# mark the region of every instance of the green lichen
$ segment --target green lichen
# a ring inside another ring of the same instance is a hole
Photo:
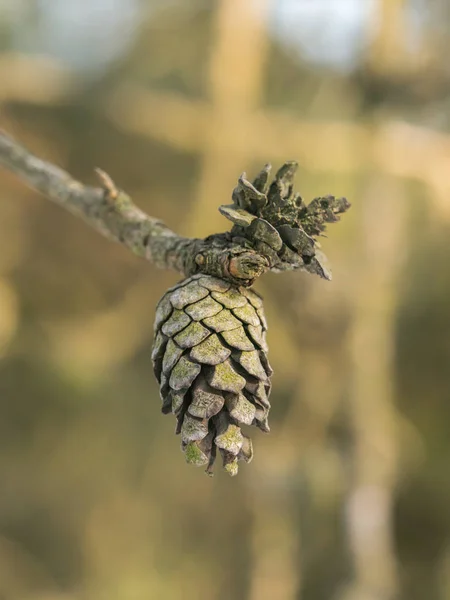
[[[164,355],[162,366],[163,372],[168,375],[183,353],[183,349],[177,346],[173,340],[169,339],[168,343],[167,343]]]
[[[184,450],[185,454],[186,461],[188,464],[192,464],[196,466],[203,466],[208,463],[208,458],[201,450],[195,442],[189,442]]]
[[[227,359],[231,355],[231,350],[227,349],[220,341],[216,334],[212,334],[204,341],[191,350],[190,356],[194,360],[203,364],[216,365]]]
[[[173,369],[170,378],[169,383],[171,388],[178,391],[185,388],[189,388],[199,373],[201,369],[200,365],[190,362],[186,357],[182,356]]]
[[[236,476],[238,472],[238,464],[237,459],[234,460],[224,465],[225,472],[226,470],[230,476]]]
[[[252,424],[255,417],[255,406],[250,402],[241,394],[237,396],[227,397],[227,407],[232,418],[241,424],[250,425]]]
[[[215,442],[218,447],[232,454],[237,455],[242,446],[243,442],[243,436],[241,431],[239,427],[235,425],[230,424],[225,432],[224,432],[215,438]]]
[[[239,350],[244,351],[250,351],[255,349],[255,347],[249,338],[246,334],[243,326],[237,328],[230,331],[225,331],[220,334],[227,344]]]
[[[199,344],[210,334],[209,330],[202,326],[201,323],[194,321],[179,333],[174,338],[177,344],[183,348],[190,348],[195,346]]]
[[[251,304],[246,304],[245,306],[232,309],[232,312],[242,321],[251,325],[256,326],[260,325],[260,321],[255,310]]]
[[[228,360],[227,360],[222,363],[214,367],[214,372],[208,381],[213,388],[237,393],[245,387],[246,381],[244,378],[235,371]]]
[[[192,304],[208,296],[208,290],[198,284],[197,280],[193,280],[188,283],[174,290],[170,297],[171,304],[177,309],[184,309],[187,305]]]
[[[189,305],[185,310],[188,315],[196,321],[199,321],[207,317],[213,316],[222,310],[222,305],[214,300],[211,296],[209,296],[199,301]]]
[[[166,336],[171,337],[175,335],[181,331],[190,324],[191,320],[189,316],[185,312],[181,310],[174,310],[169,318],[162,327],[162,331]]]
[[[235,308],[243,306],[247,303],[247,298],[236,288],[232,287],[226,292],[212,292],[212,297],[223,305],[227,309]]]
[[[239,357],[239,361],[243,368],[250,374],[261,380],[265,380],[267,376],[260,359],[258,351],[254,350],[255,351],[248,351],[241,352]]]
[[[115,210],[120,213],[134,207],[133,203],[132,203],[131,199],[124,191],[120,190],[116,198],[114,198],[113,203]]]
[[[227,309],[223,309],[222,311],[215,315],[211,317],[205,318],[203,321],[207,327],[212,329],[217,332],[220,332],[234,329],[240,326],[241,322],[233,316],[231,312]]]

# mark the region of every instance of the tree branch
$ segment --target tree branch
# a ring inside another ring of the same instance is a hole
[[[135,254],[152,262],[158,267],[174,269],[188,276],[200,272],[230,280],[237,285],[249,286],[266,270],[276,271],[302,269],[329,279],[330,275],[324,265],[316,237],[323,233],[327,223],[335,222],[350,205],[345,199],[328,196],[314,200],[306,206],[299,195],[293,192],[293,179],[298,165],[294,162],[287,163],[276,173],[274,182],[269,182],[270,166],[266,165],[252,184],[242,175],[233,194],[233,205],[219,207],[221,212],[235,224],[230,232],[212,235],[203,240],[178,236],[158,219],[148,215],[134,205],[129,196],[117,187],[107,174],[97,168],[101,188],[95,188],[83,185],[61,169],[36,157],[5,133],[0,130],[0,164],[15,174],[31,188],[40,192],[75,215],[81,217],[105,237],[123,244]]]
[[[117,189],[111,179],[104,172],[97,170],[103,188],[96,188],[85,186],[71,177],[68,173],[57,167],[34,156],[5,133],[0,131],[0,164],[15,174],[31,188],[40,192],[75,215],[81,217],[99,232],[110,239],[123,243],[134,253],[154,262],[158,267],[171,268],[182,271],[183,267],[176,260],[179,248],[190,241],[178,236],[158,220],[146,214],[134,205],[125,193]]]

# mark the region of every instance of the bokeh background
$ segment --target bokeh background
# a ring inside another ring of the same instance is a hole
[[[271,362],[275,367],[271,435],[254,432],[255,459],[233,479],[218,469],[213,480],[184,463],[172,418],[163,416],[150,362],[154,308],[160,296],[179,276],[157,270],[28,189],[9,173],[0,172],[0,599],[7,600],[440,600],[450,599],[450,115],[450,1],[444,0],[0,0],[0,125],[37,154],[64,167],[85,183],[95,184],[94,167],[104,168],[140,207],[185,235],[202,236],[228,227],[216,207],[227,201],[242,170],[252,176],[265,162],[300,161],[297,188],[307,200],[329,193],[348,196],[353,208],[322,243],[333,265],[333,283],[300,273],[265,276],[255,287],[266,298]]]

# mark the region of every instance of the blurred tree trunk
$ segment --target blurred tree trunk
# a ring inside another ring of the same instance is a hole
[[[254,494],[253,501],[251,506],[253,515],[251,549],[253,559],[250,585],[249,600],[272,600],[276,598],[287,600],[295,600],[298,596],[301,572],[298,554],[298,532],[293,521],[293,509],[291,503],[291,495],[288,485],[278,486],[271,490],[266,488],[266,494]]]
[[[216,202],[211,201],[219,191],[230,189],[242,167],[251,159],[246,150],[249,146],[245,138],[247,116],[257,107],[260,100],[267,50],[267,33],[266,29],[269,6],[272,0],[263,0],[244,2],[240,0],[220,0],[217,10],[215,27],[214,44],[211,50],[210,64],[208,76],[211,106],[211,120],[202,149],[202,165],[196,203],[189,216],[185,230],[190,233],[201,234],[214,230],[220,230],[223,219],[216,210]],[[228,130],[239,131],[242,127],[242,134],[234,136],[232,148],[224,142],[229,139]]]
[[[342,597],[354,600],[392,600],[397,597],[398,589],[397,570],[393,537],[392,508],[397,476],[397,461],[395,401],[395,325],[398,296],[398,281],[405,252],[406,222],[406,201],[402,184],[385,176],[374,178],[363,200],[361,220],[359,227],[363,252],[354,279],[355,284],[352,291],[354,300],[353,321],[349,340],[353,371],[349,397],[350,423],[353,439],[350,461],[350,480],[345,514],[350,548],[353,557],[354,579]]]
[[[368,67],[379,75],[393,75],[399,72],[403,73],[410,65],[407,49],[407,38],[408,30],[406,16],[407,0],[377,0],[372,29],[373,41],[369,48],[368,59]]]

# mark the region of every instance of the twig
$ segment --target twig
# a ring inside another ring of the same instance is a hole
[[[249,286],[267,267],[267,263],[257,252],[237,246],[229,239],[223,236],[217,238],[211,236],[205,240],[185,238],[176,234],[160,221],[148,215],[135,206],[127,194],[117,188],[109,175],[97,168],[102,188],[95,188],[86,186],[75,180],[70,174],[50,163],[36,157],[4,132],[0,130],[0,165],[14,173],[31,188],[43,194],[75,215],[81,217],[105,237],[123,244],[135,254],[152,262],[158,267],[174,269],[186,275],[202,271]]]

